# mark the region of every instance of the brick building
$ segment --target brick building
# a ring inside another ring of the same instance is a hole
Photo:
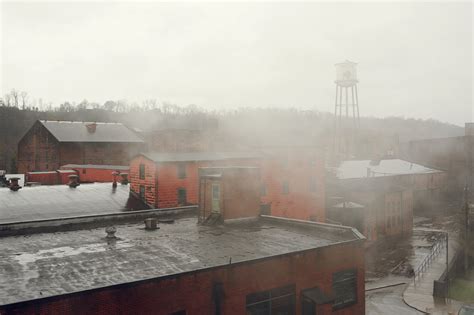
[[[198,152],[186,153],[163,153],[151,152],[149,153],[143,153],[133,158],[130,164],[130,190],[133,195],[141,199],[152,208],[163,208],[174,207],[182,205],[196,205],[198,202],[198,167],[223,166],[254,166],[259,164],[257,154],[229,152],[221,153]]]
[[[314,150],[305,148],[274,148],[256,153],[221,153],[217,152],[171,153],[147,153],[141,154],[132,159],[130,166],[130,185],[132,194],[144,200],[150,207],[163,208],[189,204],[197,204],[198,196],[198,168],[214,166],[245,166],[260,167],[261,183],[259,189],[261,195],[262,213],[282,217],[323,222],[325,218],[325,194],[324,163]]]
[[[474,177],[474,123],[465,123],[465,136],[418,140],[405,143],[402,147],[402,155],[405,159],[440,169],[445,170],[447,175],[447,181],[448,193],[458,195],[462,193],[465,186],[474,187],[474,182],[472,182]]]
[[[201,222],[215,222],[219,221],[228,222],[235,219],[257,219],[260,213],[260,188],[261,184],[260,175],[260,169],[257,167],[207,167],[203,168],[199,168],[199,212],[198,217]]]
[[[122,124],[118,123],[85,122],[69,121],[47,121],[37,120],[21,139],[18,144],[17,168],[19,173],[25,173],[29,171],[54,171],[66,164],[95,164],[118,165],[128,165],[131,156],[135,155],[143,149],[144,142],[132,131]]]
[[[427,207],[445,188],[445,176],[444,172],[409,162],[397,159],[372,161],[368,160],[355,161],[344,161],[334,170],[333,177],[329,180],[328,189],[328,219],[344,224],[350,224],[358,229],[366,236],[369,241],[374,241],[386,237],[396,237],[411,234],[413,225],[413,212],[415,207]],[[355,203],[358,206],[350,206]]]
[[[254,193],[247,197],[246,205],[253,205],[244,213],[238,196],[245,190],[245,183],[232,179],[240,174],[255,185],[257,168],[235,168],[209,172],[207,176],[220,174],[224,185],[237,185],[235,193],[231,186],[220,195],[225,201],[221,209],[229,218],[250,217],[254,220],[237,220],[232,223],[217,226],[197,224],[196,216],[180,215],[178,210],[173,210],[173,215],[168,214],[158,230],[144,230],[143,223],[127,222],[116,224],[116,236],[106,238],[103,228],[67,231],[58,235],[46,233],[31,235],[27,238],[5,237],[1,240],[6,249],[0,252],[0,286],[6,289],[0,291],[0,313],[13,314],[33,313],[38,314],[134,314],[181,315],[208,314],[212,315],[269,314],[365,314],[365,296],[364,237],[353,228],[267,216],[258,216],[259,195]],[[102,218],[102,223],[108,227],[111,223]]]
[[[321,151],[316,148],[307,146],[286,146],[267,148],[263,149],[264,154],[264,158],[260,164],[262,176],[262,212],[276,216],[297,219],[325,222],[325,172],[324,159],[321,155]]]

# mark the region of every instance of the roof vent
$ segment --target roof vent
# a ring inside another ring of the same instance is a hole
[[[69,179],[68,186],[72,188],[75,188],[80,185],[79,180],[79,179],[78,175],[74,174],[68,176]]]
[[[112,183],[113,188],[116,188],[117,186],[117,177],[119,174],[119,172],[118,171],[114,171],[112,172],[113,180],[113,185]]]
[[[116,230],[116,228],[114,226],[110,226],[106,228],[105,231],[107,234],[106,238],[109,239],[116,239],[117,237],[115,236]]]
[[[128,185],[129,181],[128,180],[128,173],[120,173],[121,179],[121,184],[124,185]]]
[[[154,230],[158,229],[157,224],[157,219],[155,218],[148,218],[144,220],[145,224],[145,229],[148,230]]]
[[[89,133],[95,133],[97,125],[95,122],[94,123],[88,124],[87,123],[86,127]]]
[[[15,191],[17,191],[22,188],[18,183],[20,179],[19,177],[12,177],[11,179],[10,177],[10,182],[9,186],[10,190]]]

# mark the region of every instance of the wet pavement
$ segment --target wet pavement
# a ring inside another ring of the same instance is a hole
[[[434,245],[441,237],[438,233],[427,231],[422,231],[414,230],[411,236],[400,240],[388,241],[367,250],[366,257],[366,287],[371,288],[403,282],[409,282],[411,278],[411,271],[416,268],[429,253]]]
[[[444,242],[444,235],[431,230],[440,229],[444,230],[452,228],[454,220],[452,216],[437,215],[431,218],[419,217],[414,217],[414,230],[412,236],[402,239],[395,240],[391,242],[387,241],[377,247],[373,247],[367,250],[366,259],[366,310],[367,314],[423,314],[414,308],[409,306],[404,299],[403,294],[413,281],[413,272],[430,253],[434,245],[438,242]],[[432,312],[435,310],[424,307],[422,309]],[[447,310],[443,308],[442,312]],[[395,285],[390,287],[385,286]]]
[[[412,308],[411,308],[404,303],[402,296],[403,292],[407,285],[398,285],[396,286],[368,291],[366,293],[366,314],[371,315],[385,314],[390,315],[399,315],[404,314],[409,315],[413,315],[424,314]]]

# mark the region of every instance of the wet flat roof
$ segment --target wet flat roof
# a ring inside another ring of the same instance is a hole
[[[124,211],[129,194],[129,185],[118,185],[114,191],[111,183],[95,183],[93,184],[82,184],[76,188],[71,188],[66,185],[60,185],[24,187],[18,191],[14,192],[7,188],[0,188],[0,223],[46,219],[84,215],[100,214],[118,212]]]
[[[438,173],[442,171],[434,169],[422,165],[399,159],[387,159],[376,161],[366,160],[353,160],[343,161],[336,170],[337,179],[350,179],[385,176],[404,175],[415,174]]]
[[[247,222],[221,226],[198,226],[196,217],[180,217],[171,224],[160,224],[160,230],[145,231],[143,224],[132,223],[116,225],[118,240],[112,243],[106,241],[104,228],[64,232],[36,234],[25,236],[15,236],[0,238],[0,305],[57,295],[141,280],[160,277],[229,264],[230,259],[234,263],[252,260],[320,247],[345,241],[358,240],[362,238],[359,233],[350,228],[312,223],[304,223],[293,220],[264,218],[252,223]]]

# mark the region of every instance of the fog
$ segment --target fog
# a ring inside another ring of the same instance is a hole
[[[348,59],[358,62],[360,110],[362,116],[399,116],[439,120],[459,125],[472,118],[472,6],[471,2],[451,3],[444,2],[352,3],[191,3],[33,2],[23,3],[1,2],[1,96],[15,88],[57,106],[65,101],[78,103],[85,99],[102,104],[108,100],[125,99],[132,103],[150,99],[182,105],[195,104],[206,109],[231,109],[239,107],[262,107],[307,109],[332,112],[334,104],[334,64]]]

